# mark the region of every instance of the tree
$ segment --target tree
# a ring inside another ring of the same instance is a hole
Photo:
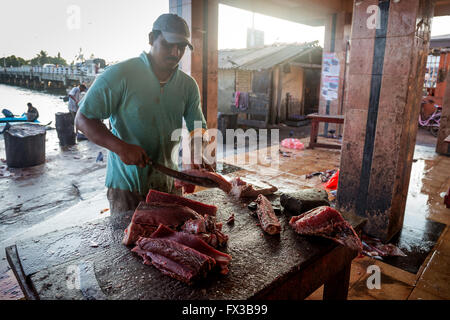
[[[62,58],[60,52],[58,52],[58,56],[54,57],[49,56],[47,52],[43,50],[41,50],[36,56],[36,57],[30,60],[31,65],[36,66],[42,66],[45,64],[53,64],[63,66],[67,66],[67,64],[66,60]]]
[[[49,57],[50,64],[51,63],[52,63],[56,65],[63,66],[67,66],[67,64],[66,60],[62,58],[60,53],[59,51],[57,57]]]
[[[15,55],[12,55],[8,57],[3,57],[0,62],[1,65],[3,66],[3,65],[7,67],[17,67],[28,64],[26,63],[28,62],[24,59],[20,57],[16,57]]]

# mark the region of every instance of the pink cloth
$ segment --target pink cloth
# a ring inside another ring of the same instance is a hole
[[[287,138],[282,140],[281,145],[286,148],[292,149],[303,150],[304,148],[304,144],[297,139],[293,138]]]
[[[235,107],[238,108],[239,108],[239,103],[240,93],[238,90],[235,94]]]

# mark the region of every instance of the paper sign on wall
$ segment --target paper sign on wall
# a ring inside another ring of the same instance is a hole
[[[338,98],[339,78],[340,66],[339,61],[335,53],[326,53],[323,55],[322,74],[322,86],[321,93],[323,97],[327,100],[334,100]]]

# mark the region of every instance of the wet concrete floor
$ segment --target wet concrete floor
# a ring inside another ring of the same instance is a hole
[[[88,203],[100,193],[106,197],[106,189],[104,185],[107,154],[106,150],[88,141],[80,141],[75,146],[67,147],[60,147],[55,129],[46,131],[46,162],[42,165],[21,169],[7,168],[3,135],[0,135],[0,290],[0,299],[21,297],[21,293],[11,280],[6,274],[11,275],[5,256],[4,248],[13,244],[18,240],[27,238],[32,234],[36,235],[67,226],[75,221],[82,222],[80,216],[87,220],[91,218],[80,212],[69,212],[61,217],[61,213],[67,209],[81,203]],[[102,162],[95,162],[100,151],[104,156]],[[107,201],[103,200],[103,206],[107,206]]]

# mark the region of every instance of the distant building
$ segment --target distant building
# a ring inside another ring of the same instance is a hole
[[[317,112],[320,87],[322,49],[317,42],[299,44],[278,44],[254,48],[223,50],[219,50],[218,58],[219,62],[218,81],[219,88],[218,97],[218,111],[224,113],[238,113],[246,115],[240,117],[239,123],[259,126],[299,120],[308,113]],[[249,94],[250,106],[246,108],[236,108],[235,103],[236,92]]]
[[[450,34],[431,37],[430,44],[430,51],[427,60],[424,82],[424,90],[427,96],[426,103],[422,105],[422,114],[425,118],[432,114],[435,110],[434,106],[435,104],[443,106],[443,100],[447,83],[446,81],[447,75],[450,69]]]

